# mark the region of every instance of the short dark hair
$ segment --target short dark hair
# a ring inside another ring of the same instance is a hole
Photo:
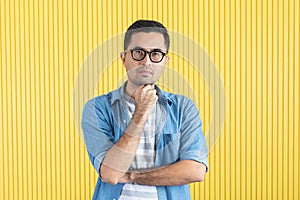
[[[169,35],[166,28],[159,22],[151,20],[137,20],[128,28],[125,34],[124,41],[124,50],[126,50],[131,40],[131,37],[133,33],[142,32],[148,32],[146,33],[153,32],[159,32],[163,34],[166,48],[167,52],[169,50],[170,42]]]

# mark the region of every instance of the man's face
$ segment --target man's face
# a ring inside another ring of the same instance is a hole
[[[130,51],[125,52],[127,53],[122,52],[120,56],[125,67],[127,72],[128,78],[128,82],[138,86],[146,84],[150,84],[154,83],[158,80],[162,73],[165,66],[169,59],[169,57],[165,56],[163,57],[162,61],[158,63],[152,62],[147,52],[145,58],[139,61],[133,59]],[[156,32],[148,32],[150,33],[142,32],[138,32],[133,34],[132,34],[130,42],[127,49],[143,49],[149,52],[156,50],[160,50],[165,53],[166,51],[165,43],[164,38],[162,33]],[[151,58],[155,57],[156,53],[153,53]]]

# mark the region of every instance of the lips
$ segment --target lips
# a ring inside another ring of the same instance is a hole
[[[151,75],[154,73],[150,70],[144,69],[140,70],[139,69],[139,73],[143,75]]]
[[[152,74],[152,72],[151,71],[143,70],[138,73],[145,74]]]

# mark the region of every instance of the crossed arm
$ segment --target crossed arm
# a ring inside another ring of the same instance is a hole
[[[165,186],[186,184],[194,182],[200,182],[204,180],[206,170],[206,166],[203,164],[193,160],[182,160],[170,165],[165,166],[158,168],[144,170],[130,171],[125,171],[120,168],[124,167],[128,169],[135,155],[131,159],[126,155],[122,155],[122,152],[118,151],[118,157],[127,157],[126,161],[122,163],[123,166],[119,166],[119,170],[118,168],[109,166],[109,165],[102,164],[100,168],[100,174],[103,181],[111,184],[124,183],[135,183],[145,185]],[[119,141],[120,145],[128,146],[132,148],[137,144],[131,140],[121,139]],[[130,140],[131,145],[123,145]],[[109,154],[105,157],[112,156],[116,156],[116,154]],[[124,152],[123,154],[128,154],[128,152]],[[120,165],[119,161],[116,165]],[[114,148],[109,151],[114,151]],[[111,163],[112,166],[116,164]]]
[[[123,135],[119,140],[107,153],[101,165],[100,170],[100,174],[103,181],[111,184],[124,183],[134,183],[147,185],[162,186],[179,185],[186,184],[194,182],[199,182],[203,181],[206,171],[206,166],[202,163],[192,160],[182,160],[172,164],[158,168],[143,170],[132,171],[128,171],[129,168],[134,158],[135,152],[138,146],[140,138],[141,132],[141,128],[133,126],[126,129],[125,133]],[[134,135],[129,133],[132,131],[139,134]]]
[[[173,164],[155,169],[128,172],[121,178],[119,182],[124,183],[135,183],[145,185],[164,186],[179,185],[186,184],[194,182],[200,182],[204,180],[206,169],[205,165],[196,161],[190,160],[182,160]]]

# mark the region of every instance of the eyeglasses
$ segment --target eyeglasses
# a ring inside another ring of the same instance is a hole
[[[146,56],[146,54],[150,54],[149,55],[150,60],[154,63],[158,63],[161,62],[166,54],[166,53],[158,49],[155,49],[151,51],[146,51],[145,49],[139,48],[137,49],[129,49],[124,51],[125,53],[127,52],[131,52],[131,55],[134,60],[139,61],[143,60]]]

